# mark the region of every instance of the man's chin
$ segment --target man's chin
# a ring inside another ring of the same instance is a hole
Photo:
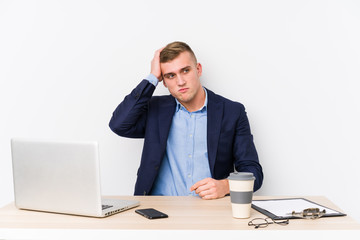
[[[188,99],[187,98],[179,97],[176,99],[184,106],[188,103]]]

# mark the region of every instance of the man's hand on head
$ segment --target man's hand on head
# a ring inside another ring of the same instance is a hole
[[[154,57],[151,62],[151,74],[153,74],[159,81],[160,83],[162,80],[162,74],[160,64],[160,55],[161,51],[166,47],[162,47],[164,48],[159,49],[155,52]]]
[[[229,189],[229,184],[227,179],[220,180],[216,180],[212,178],[206,178],[204,179],[199,181],[193,185],[190,189],[190,191],[194,191],[195,189],[195,193],[199,195],[202,199],[215,199],[224,197],[224,196],[230,192]]]

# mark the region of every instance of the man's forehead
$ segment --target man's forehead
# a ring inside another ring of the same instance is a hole
[[[192,67],[196,66],[194,60],[188,52],[183,52],[177,57],[169,62],[161,63],[161,68],[164,74],[168,73],[169,72],[176,72],[181,70],[187,67]]]

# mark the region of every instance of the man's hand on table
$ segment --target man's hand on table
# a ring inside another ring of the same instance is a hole
[[[229,184],[227,179],[220,180],[216,180],[212,178],[206,178],[204,179],[199,181],[193,185],[190,189],[191,191],[195,191],[195,193],[199,195],[202,199],[208,199],[206,200],[213,199],[221,198],[223,197],[230,192],[229,189]]]

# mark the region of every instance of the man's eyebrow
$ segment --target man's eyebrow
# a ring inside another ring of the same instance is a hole
[[[180,72],[186,69],[191,68],[191,66],[189,65],[184,67],[179,70]],[[171,74],[175,74],[175,72],[170,72],[163,74],[165,76]]]
[[[176,74],[172,72],[168,72],[170,73],[166,73],[162,75],[167,76],[172,74]]]
[[[189,66],[184,67],[179,70],[182,71],[186,69],[191,68],[190,64]]]

